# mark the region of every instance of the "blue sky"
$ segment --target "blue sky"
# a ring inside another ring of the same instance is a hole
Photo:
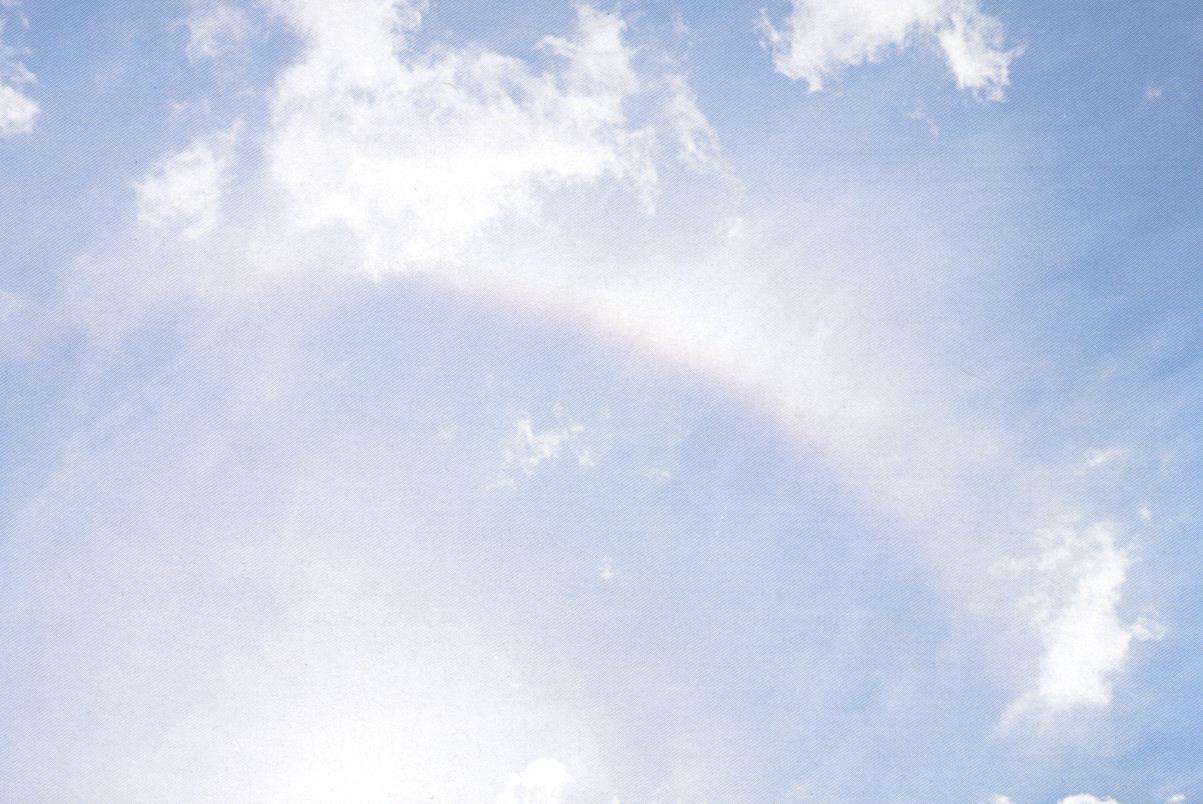
[[[214,0],[77,4],[0,1],[0,730],[2,801],[907,802],[1166,804],[1203,798],[1200,497],[1203,330],[1203,10],[1194,2],[1055,4],[985,0],[786,0],[776,3],[483,4],[405,0]]]

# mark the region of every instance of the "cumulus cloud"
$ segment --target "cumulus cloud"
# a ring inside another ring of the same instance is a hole
[[[195,239],[210,231],[220,221],[223,190],[239,126],[235,125],[219,135],[199,138],[182,150],[162,158],[143,179],[135,183],[139,223],[147,227],[177,232],[186,238]]]
[[[1019,48],[1006,49],[1001,22],[981,10],[977,0],[793,0],[792,11],[779,27],[766,20],[762,25],[777,71],[790,78],[804,80],[812,91],[821,90],[827,81],[839,75],[845,68],[878,61],[890,51],[903,49],[917,42],[929,42],[940,48],[959,88],[969,90],[988,100],[1002,100],[1009,81],[1010,62],[1021,52]]]
[[[664,79],[649,80],[635,69],[633,49],[624,42],[625,21],[618,15],[578,6],[577,29],[571,37],[545,37],[538,47],[558,61],[558,70],[538,71],[525,61],[474,47],[413,52],[405,36],[420,24],[424,5],[362,0],[333,14],[326,3],[290,0],[275,7],[305,41],[304,57],[279,78],[272,106],[272,128],[266,148],[271,175],[291,194],[298,217],[315,227],[336,222],[360,236],[372,271],[400,270],[457,258],[468,243],[504,214],[534,214],[542,196],[561,187],[609,178],[631,187],[648,210],[654,205],[658,183],[658,131],[669,126],[654,121],[632,122],[627,103],[644,92],[664,92]],[[694,167],[715,159],[715,138],[681,84],[673,84],[669,116],[682,141],[681,158]]]
[[[565,799],[566,793],[573,782],[573,778],[563,764],[556,760],[548,758],[539,758],[530,763],[523,772],[510,774],[504,789],[496,799],[496,804],[561,804]]]
[[[253,24],[247,12],[241,7],[217,0],[197,0],[186,22],[188,33],[186,56],[193,62],[219,58],[242,48],[253,31]]]
[[[35,82],[36,78],[20,59],[22,52],[4,42],[5,20],[0,18],[0,138],[31,131],[40,112],[40,106],[35,100],[25,93],[25,88]]]
[[[1116,526],[1105,521],[1084,525],[1076,517],[1067,517],[1036,535],[1042,552],[1021,567],[1032,573],[1036,591],[1024,599],[1024,606],[1044,648],[1035,686],[1008,709],[1004,724],[1028,713],[1049,715],[1084,707],[1105,707],[1111,702],[1114,675],[1125,666],[1132,641],[1159,638],[1161,628],[1142,619],[1126,624],[1120,617],[1119,608],[1128,571],[1133,560],[1129,550],[1116,542]]]
[[[1057,804],[1120,804],[1114,799],[1109,797],[1105,798],[1100,798],[1090,794],[1076,794],[1061,799]]]

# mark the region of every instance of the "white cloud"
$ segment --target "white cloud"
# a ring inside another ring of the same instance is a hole
[[[40,111],[40,107],[38,103],[9,85],[0,84],[0,136],[4,136],[21,133],[26,133],[32,130],[35,121]]]
[[[983,13],[968,3],[960,3],[950,17],[948,26],[938,30],[938,39],[948,64],[954,75],[959,89],[972,91],[989,100],[1000,101],[1004,99],[1004,89],[1009,85],[1011,61],[1021,53],[1021,48],[1004,49],[1005,39],[1001,23],[995,18]]]
[[[566,792],[573,782],[573,778],[564,765],[556,760],[548,758],[539,758],[530,763],[522,773],[510,773],[505,787],[496,800],[496,804],[559,804],[565,800]]]
[[[135,184],[139,222],[146,227],[176,231],[190,239],[199,238],[220,222],[223,191],[234,144],[239,128],[237,124],[218,136],[199,138],[184,149],[161,159],[143,179]]]
[[[1030,713],[1046,716],[1083,707],[1105,707],[1111,702],[1113,677],[1125,666],[1132,640],[1156,639],[1162,634],[1159,627],[1141,620],[1125,625],[1118,612],[1127,575],[1132,559],[1128,549],[1117,544],[1114,524],[1101,522],[1083,526],[1075,517],[1068,517],[1036,535],[1041,551],[1036,558],[1020,566],[1033,574],[1036,591],[1023,601],[1044,649],[1035,686],[1009,708],[1003,724]]]
[[[1109,797],[1105,798],[1099,798],[1090,794],[1076,794],[1061,799],[1057,804],[1120,804],[1114,799]]]
[[[519,467],[527,475],[532,474],[540,464],[558,457],[562,445],[584,433],[584,426],[575,422],[568,422],[559,427],[535,432],[531,418],[523,416],[515,423],[513,433],[506,447],[506,465]]]
[[[186,48],[186,56],[193,62],[209,59],[216,59],[242,48],[253,30],[251,18],[243,8],[218,0],[196,0],[186,22],[189,36]]]
[[[773,54],[776,70],[790,78],[805,80],[812,91],[822,90],[827,80],[838,76],[845,68],[878,61],[891,50],[901,50],[918,41],[934,42],[940,47],[959,87],[990,100],[1001,100],[1009,80],[1010,63],[1020,52],[1019,48],[1006,49],[1000,21],[980,10],[977,0],[793,0],[792,11],[780,28],[766,20],[762,26]]]
[[[668,119],[676,133],[679,144],[678,157],[682,163],[696,171],[715,170],[726,171],[717,134],[698,106],[694,93],[683,77],[674,75],[668,78],[669,100],[666,109]]]
[[[5,21],[0,18],[0,137],[30,132],[40,112],[40,104],[23,92],[23,88],[35,82],[35,77],[19,58],[22,52],[5,44],[3,40]]]
[[[669,104],[656,119],[636,124],[628,118],[627,103],[644,92],[663,91],[663,80],[647,80],[634,69],[634,50],[624,42],[625,22],[618,16],[579,5],[575,35],[543,38],[540,48],[558,58],[559,70],[539,73],[524,61],[475,47],[412,52],[404,35],[420,23],[423,5],[363,0],[333,12],[325,2],[290,0],[275,7],[305,40],[304,56],[278,80],[272,107],[274,123],[266,145],[271,175],[289,192],[299,218],[311,226],[339,223],[359,236],[372,272],[399,271],[453,260],[494,221],[506,214],[534,215],[544,194],[562,187],[610,178],[630,186],[649,210],[658,194],[658,130],[667,127],[681,137],[681,158],[694,167],[716,160],[716,140],[682,83],[674,83]]]

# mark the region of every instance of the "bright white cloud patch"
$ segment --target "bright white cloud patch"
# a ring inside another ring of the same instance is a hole
[[[191,62],[219,58],[242,47],[253,30],[252,22],[246,11],[241,7],[217,0],[197,0],[187,20],[188,38],[186,53]]]
[[[763,27],[778,71],[790,78],[805,80],[812,91],[822,90],[827,80],[836,77],[847,67],[878,61],[891,51],[903,49],[916,42],[928,41],[940,47],[959,88],[970,90],[989,100],[1001,100],[1009,80],[1010,63],[1020,52],[1019,48],[1006,49],[1001,22],[981,10],[976,0],[793,0],[792,12],[779,27],[766,21]]]
[[[35,82],[35,76],[20,59],[21,51],[6,44],[4,40],[5,20],[0,18],[0,137],[30,132],[40,112],[40,105],[25,93],[24,88]]]
[[[562,763],[550,758],[539,758],[534,761],[521,773],[510,773],[505,787],[496,800],[496,804],[559,804],[565,800],[566,794],[574,779]]]
[[[198,139],[186,148],[160,160],[145,178],[135,184],[139,222],[146,227],[176,231],[188,239],[200,237],[217,225],[221,217],[222,196],[233,147],[239,127],[235,126],[220,135]]]
[[[1105,798],[1100,798],[1090,794],[1076,794],[1061,799],[1057,804],[1120,804],[1114,799],[1109,797]]]
[[[337,222],[359,235],[372,271],[396,270],[453,259],[492,222],[506,213],[533,214],[542,195],[563,186],[611,178],[632,187],[648,209],[654,203],[658,179],[656,161],[658,127],[654,122],[634,123],[628,118],[627,102],[646,91],[665,92],[664,81],[644,79],[634,68],[634,50],[624,42],[625,22],[617,15],[579,6],[576,32],[570,37],[546,37],[538,47],[558,60],[558,70],[540,73],[521,60],[473,47],[412,52],[404,35],[420,23],[423,5],[362,0],[333,14],[326,3],[292,0],[276,6],[305,41],[304,57],[279,78],[273,103],[273,128],[266,145],[271,174],[289,191],[301,219],[314,226]],[[684,88],[674,83],[668,115],[682,139],[681,158],[695,167],[715,159],[714,137]]]
[[[1125,666],[1132,640],[1154,639],[1160,636],[1160,628],[1142,619],[1127,625],[1120,619],[1119,608],[1128,570],[1133,560],[1128,550],[1116,542],[1114,524],[1103,522],[1083,526],[1076,518],[1067,518],[1037,535],[1041,553],[1023,568],[1034,573],[1037,591],[1024,601],[1044,648],[1035,687],[1013,704],[1006,716],[1004,723],[1032,712],[1046,716],[1082,707],[1103,707],[1111,703],[1113,676]]]

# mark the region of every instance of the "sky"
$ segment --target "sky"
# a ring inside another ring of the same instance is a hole
[[[626,0],[618,4],[436,0],[0,0],[0,801],[121,802],[967,802],[971,804],[1172,804],[1203,800],[1203,493],[1203,7],[1193,0],[1077,3],[1012,0]]]

